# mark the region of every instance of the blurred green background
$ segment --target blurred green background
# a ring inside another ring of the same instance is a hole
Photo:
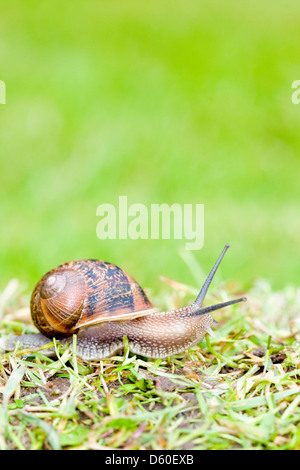
[[[2,2],[0,17],[0,79],[6,83],[6,105],[0,105],[1,198],[0,265],[0,290],[13,277],[18,277],[30,289],[43,273],[66,260],[87,257],[104,259],[122,266],[145,287],[161,288],[160,274],[195,286],[201,281],[196,265],[207,274],[225,243],[230,243],[231,247],[218,274],[218,280],[232,279],[247,287],[257,278],[268,278],[275,289],[300,282],[299,248],[300,142],[300,105],[291,104],[292,82],[300,78],[299,57],[299,25],[300,3],[296,1],[177,1],[98,1]],[[99,240],[96,235],[96,208],[103,203],[118,204],[118,195],[128,195],[128,204],[141,203],[150,208],[151,203],[205,204],[205,238],[203,250],[188,253],[184,250],[185,240]]]

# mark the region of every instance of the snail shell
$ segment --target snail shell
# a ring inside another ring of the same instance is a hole
[[[152,305],[140,285],[128,274],[116,265],[99,260],[86,259],[65,263],[50,271],[43,276],[34,289],[31,299],[31,311],[33,322],[42,333],[49,337],[58,337],[67,336],[78,331],[80,327],[96,324],[107,321],[129,320],[158,311]]]

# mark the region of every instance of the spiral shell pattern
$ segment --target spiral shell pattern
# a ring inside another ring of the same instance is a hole
[[[32,294],[31,303],[31,310],[33,322],[42,333],[49,337],[67,336],[75,332],[82,327],[107,321],[118,321],[136,318],[156,311],[148,299],[144,291],[135,280],[119,267],[113,264],[98,260],[84,259],[63,264],[45,274],[36,286]]]

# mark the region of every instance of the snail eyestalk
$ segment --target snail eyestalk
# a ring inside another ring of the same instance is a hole
[[[226,244],[221,254],[214,265],[211,271],[202,287],[198,296],[193,304],[193,308],[198,309],[202,306],[205,297],[209,287],[216,272],[227,250],[230,246],[229,244]]]
[[[202,287],[198,296],[195,301],[192,305],[192,309],[195,315],[202,315],[222,308],[227,306],[247,300],[246,297],[243,297],[225,302],[203,308],[201,308],[205,297],[209,287],[218,268],[227,250],[231,246],[228,244],[226,244],[222,252],[213,267]]]
[[[201,315],[204,314],[217,310],[230,305],[246,301],[247,299],[246,297],[242,297],[240,298],[228,301],[203,308],[198,311],[197,314]]]

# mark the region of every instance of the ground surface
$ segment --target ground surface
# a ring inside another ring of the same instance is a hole
[[[0,354],[0,445],[1,449],[200,449],[300,449],[300,348],[299,344],[300,326],[299,317],[300,291],[291,287],[281,292],[272,292],[268,284],[260,280],[247,294],[248,302],[216,313],[215,318],[220,322],[215,329],[216,338],[209,337],[191,350],[165,360],[151,360],[126,354],[87,364],[74,358],[73,351],[61,351],[57,360],[43,357],[42,351],[25,355],[18,352]],[[34,330],[28,317],[27,296],[22,293],[17,283],[13,280],[1,294],[1,334]],[[235,285],[222,285],[218,291],[218,296],[212,296],[206,301],[211,303],[241,294]],[[182,285],[182,296],[172,296],[173,305],[187,301],[190,289]]]

